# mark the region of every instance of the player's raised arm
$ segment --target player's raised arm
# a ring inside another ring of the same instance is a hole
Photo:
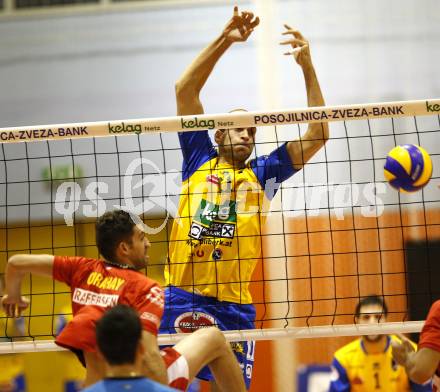
[[[308,103],[308,107],[320,106],[324,106],[325,102],[321,90],[312,61],[310,52],[309,43],[305,37],[298,31],[284,24],[286,31],[282,34],[290,37],[279,44],[291,46],[291,50],[286,52],[284,55],[293,56],[302,69],[304,74]],[[329,137],[329,132],[328,123],[314,123],[309,125],[307,132],[298,140],[289,142],[287,147],[294,167],[298,170],[325,144]]]
[[[6,314],[10,317],[19,317],[23,311],[29,306],[29,300],[21,295],[21,284],[24,276],[28,273],[39,275],[52,277],[54,259],[54,255],[19,255],[21,254],[10,257],[6,268],[5,281],[6,285],[5,294],[2,299],[2,305]]]
[[[217,62],[227,49],[235,42],[242,42],[246,41],[253,31],[253,30],[259,23],[259,18],[254,16],[251,12],[244,11],[240,13],[237,6],[234,9],[232,18],[230,19],[220,35],[204,49],[202,51],[187,68],[177,82],[175,86],[177,106],[177,115],[183,115],[200,114],[204,112],[202,104],[199,98],[200,92]]]

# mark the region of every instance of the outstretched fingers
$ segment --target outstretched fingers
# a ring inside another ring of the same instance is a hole
[[[245,25],[247,29],[252,29],[256,27],[259,23],[259,19],[258,17],[254,17],[254,15],[252,12],[244,11],[241,14],[242,21],[244,25]]]
[[[252,22],[251,20],[250,26],[252,29],[259,25],[260,20],[259,17],[256,17]]]
[[[15,304],[4,304],[4,310],[7,316],[12,318],[19,317],[20,315],[20,311],[17,305]]]
[[[296,29],[293,28],[286,24],[284,24],[284,26],[286,29],[287,30],[283,32],[282,35],[292,35],[296,38],[301,40],[306,41],[306,40],[302,34],[301,33],[301,32]]]
[[[227,24],[223,32],[223,36],[230,42],[241,42],[246,41],[249,36],[251,35],[255,28],[259,23],[259,18],[255,16],[253,12],[247,11],[240,11],[238,6],[234,6],[233,11],[233,15],[231,19]]]
[[[306,58],[310,57],[308,51],[309,53],[309,43],[307,39],[297,30],[286,24],[284,24],[286,31],[283,32],[282,35],[289,36],[289,38],[280,42],[280,45],[287,45],[291,46],[292,50],[285,52],[284,55],[293,55],[295,59],[298,63],[302,63]]]
[[[234,7],[233,16],[233,22],[237,29],[239,30],[240,34],[240,35],[244,36],[246,34],[245,27],[244,29],[242,18],[239,13],[238,8],[237,6]]]
[[[281,40],[280,45],[290,45],[292,48],[292,50],[286,52],[283,54],[289,56],[293,55],[296,60],[297,60],[300,53],[303,48],[307,48],[308,47],[308,43],[309,42],[294,38],[288,40],[282,41]]]
[[[292,56],[292,55],[297,59],[300,53],[301,49],[301,47],[297,47],[299,48],[294,48],[294,49],[290,51],[284,52],[284,55],[288,56]]]
[[[242,11],[241,14],[242,18],[244,22],[250,22],[254,16],[255,15],[251,12],[247,11]]]
[[[290,39],[283,41],[280,42],[280,45],[290,45],[294,48],[300,47],[304,46],[308,44],[306,41],[300,39],[294,38],[292,39]]]

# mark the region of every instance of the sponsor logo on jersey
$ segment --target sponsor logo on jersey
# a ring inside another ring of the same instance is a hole
[[[214,222],[221,222],[234,223],[237,221],[236,206],[236,201],[229,201],[229,203],[225,203],[218,205],[204,199],[202,199],[198,208],[194,216],[194,219],[204,226],[208,226]]]
[[[114,290],[115,291],[119,290],[123,283],[125,283],[125,280],[119,277],[109,276],[105,277],[99,272],[94,271],[90,273],[87,279],[87,285],[94,286],[100,289]]]
[[[207,174],[206,180],[207,182],[212,183],[216,185],[219,185],[220,183],[219,177],[218,176],[213,174],[209,174],[208,176]]]
[[[189,237],[196,239],[200,239],[203,237],[231,238],[235,237],[234,236],[235,230],[235,225],[227,223],[221,223],[213,222],[209,227],[205,227],[195,222],[192,222],[189,233],[188,232]]]
[[[215,321],[214,317],[208,314],[201,312],[187,312],[182,314],[176,318],[174,326],[175,326],[176,332],[181,333],[190,333],[201,328],[205,328],[210,327],[215,325]]]
[[[214,261],[217,261],[221,259],[223,254],[222,255],[222,250],[220,248],[216,248],[212,253],[212,257]]]
[[[252,375],[253,366],[251,364],[247,364],[246,367],[246,377],[250,379],[251,379]]]
[[[202,236],[204,227],[194,222],[192,222],[190,229],[189,235],[190,237],[196,239],[200,239]]]
[[[153,314],[149,312],[144,312],[140,315],[140,319],[143,320],[147,320],[153,322],[158,328],[160,324],[160,318],[154,314]]]
[[[244,350],[243,343],[239,342],[231,342],[231,347],[234,352],[240,354],[244,355]]]
[[[201,245],[206,245],[221,246],[232,247],[232,240],[214,239],[206,238],[202,238],[201,240],[195,241],[191,239],[186,240],[186,244],[195,248]],[[198,252],[194,253],[198,256]]]
[[[79,288],[75,288],[72,298],[72,302],[77,303],[83,305],[94,305],[102,307],[113,307],[117,305],[119,297],[119,295],[97,293]]]

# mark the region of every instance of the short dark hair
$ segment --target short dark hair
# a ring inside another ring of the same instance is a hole
[[[115,259],[115,251],[120,242],[124,241],[131,242],[131,237],[133,233],[133,228],[135,225],[128,212],[121,210],[108,211],[100,217],[98,219],[96,223],[96,245],[101,255],[108,260],[118,262]]]
[[[135,361],[137,348],[141,338],[142,332],[142,324],[136,311],[128,306],[120,304],[107,311],[97,323],[96,328],[96,336],[99,349],[109,364],[114,365],[133,364]]]
[[[388,312],[388,309],[386,304],[384,300],[381,296],[375,295],[371,295],[361,299],[357,305],[355,311],[355,316],[357,319],[360,315],[361,313],[361,309],[363,306],[374,305],[380,305],[383,311],[383,315],[387,316]]]

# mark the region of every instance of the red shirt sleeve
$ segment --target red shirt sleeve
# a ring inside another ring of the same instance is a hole
[[[438,352],[440,352],[440,301],[436,301],[431,307],[427,318],[421,332],[418,348],[429,348]]]
[[[81,257],[61,256],[54,256],[53,275],[54,279],[65,283],[70,286],[72,286],[73,277],[75,272],[80,268],[81,262]]]
[[[164,293],[162,288],[155,282],[153,284],[141,289],[136,297],[132,306],[138,311],[144,330],[157,336],[164,309]]]

